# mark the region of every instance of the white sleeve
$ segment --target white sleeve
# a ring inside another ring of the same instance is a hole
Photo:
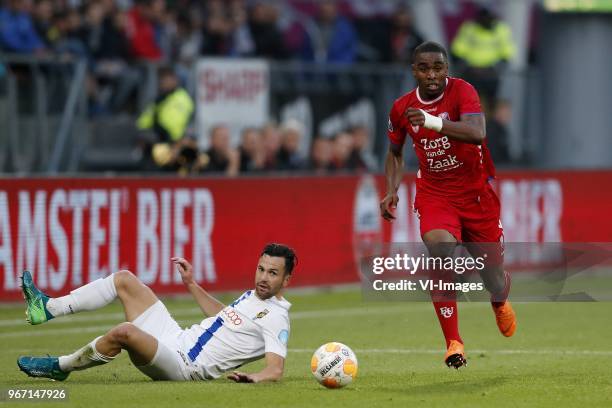
[[[253,291],[251,290],[247,290],[249,291],[245,291],[241,296],[237,298],[230,304],[228,305],[234,307],[247,298],[251,295]]]
[[[288,316],[284,315],[273,315],[263,326],[263,333],[265,345],[265,353],[271,352],[279,355],[284,358],[286,358],[287,352],[287,345],[289,337],[290,329]]]

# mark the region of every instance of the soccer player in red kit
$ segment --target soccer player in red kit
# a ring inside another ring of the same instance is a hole
[[[485,288],[491,293],[491,302],[499,330],[506,337],[513,336],[516,326],[515,314],[507,298],[511,280],[503,268],[503,231],[501,226],[499,201],[488,181],[494,177],[494,168],[485,141],[485,122],[478,95],[473,86],[461,79],[448,76],[448,62],[446,50],[438,43],[426,42],[416,48],[413,55],[412,71],[418,87],[394,101],[390,114],[388,134],[390,144],[385,163],[387,193],[380,205],[382,217],[391,222],[394,218],[393,212],[398,202],[397,191],[402,178],[403,160],[403,148],[407,135],[411,138],[419,163],[416,184],[415,210],[419,216],[421,236],[431,256],[444,258],[452,255],[458,243],[462,243],[475,257],[479,247],[495,248],[497,262],[490,262],[481,273]],[[444,359],[447,366],[457,368],[466,364],[464,347],[458,328],[456,293],[447,291],[442,297],[432,291],[431,296],[448,348]]]

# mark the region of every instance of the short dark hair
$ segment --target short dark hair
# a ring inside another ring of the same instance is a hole
[[[422,53],[432,52],[437,53],[442,53],[446,61],[448,61],[448,57],[446,49],[438,43],[432,41],[424,42],[415,48],[412,55],[412,62],[414,63],[418,55]]]
[[[291,275],[294,268],[297,263],[297,257],[293,249],[283,244],[273,243],[268,243],[264,248],[260,256],[267,255],[273,257],[281,257],[285,259],[285,275]]]
[[[158,68],[158,77],[161,78],[169,76],[173,76],[173,77],[177,78],[177,75],[173,67],[166,65],[164,65]]]

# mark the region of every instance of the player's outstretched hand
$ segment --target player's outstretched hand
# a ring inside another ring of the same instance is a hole
[[[256,382],[254,378],[249,374],[244,373],[235,371],[226,377],[229,379],[234,381],[238,383],[254,383]]]
[[[394,220],[395,216],[393,215],[392,211],[396,209],[399,198],[396,193],[390,194],[388,193],[383,199],[380,204],[381,215],[385,220],[390,221]]]
[[[409,108],[405,111],[404,115],[413,126],[423,126],[425,123],[425,116],[421,110],[413,108]]]
[[[177,269],[180,274],[184,284],[186,285],[190,284],[194,282],[193,277],[193,270],[192,266],[186,259],[179,257],[174,257],[170,259],[176,266]]]

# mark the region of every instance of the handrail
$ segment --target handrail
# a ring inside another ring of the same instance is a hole
[[[11,64],[20,64],[24,65],[27,64],[31,65],[58,64],[73,64],[79,60],[69,55],[45,54],[39,55],[25,54],[0,52],[0,62]]]
[[[68,98],[65,109],[62,116],[54,148],[48,167],[48,172],[54,174],[58,172],[61,158],[67,144],[76,110],[78,106],[79,97],[85,78],[87,65],[85,60],[79,60],[76,65],[75,74],[69,92]]]
[[[19,126],[16,120],[17,116],[17,104],[15,103],[16,99],[17,87],[15,78],[11,75],[7,75],[7,88],[8,106],[6,107],[8,115],[8,132],[9,134],[7,140],[9,145],[7,151],[8,159],[10,164],[15,168],[15,161],[14,154],[17,150]]]

